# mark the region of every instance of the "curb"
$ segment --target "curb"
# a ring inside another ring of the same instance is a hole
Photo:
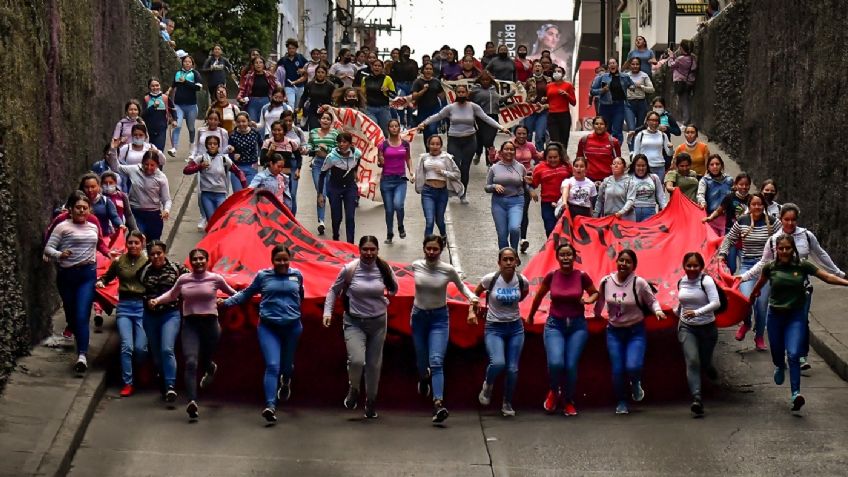
[[[460,277],[464,279],[465,275],[463,271],[457,242],[455,233],[451,211],[451,206],[449,201],[445,213],[445,220],[447,240],[447,246],[450,258],[450,262],[458,272]]]
[[[809,317],[809,333],[810,343],[815,351],[819,354],[835,373],[844,380],[848,382],[848,362],[845,361],[848,356],[848,346],[842,343],[826,329],[811,310]]]
[[[91,369],[82,380],[73,402],[54,437],[35,470],[25,469],[30,475],[41,476],[65,476],[69,471],[76,451],[80,446],[99,403],[106,391],[107,365],[117,353],[120,340],[116,329],[111,329],[100,352],[93,361]],[[178,204],[176,213],[166,224],[165,241],[170,249],[175,237],[178,226],[185,214],[194,192],[196,182],[193,176],[187,177],[183,176],[174,194],[173,204]]]

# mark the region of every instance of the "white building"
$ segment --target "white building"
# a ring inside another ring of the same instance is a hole
[[[285,54],[285,41],[290,38],[296,38],[300,44],[299,51],[309,59],[309,51],[315,48],[324,48],[328,24],[327,17],[333,7],[333,0],[279,0],[277,6],[278,22],[276,46],[279,55]]]

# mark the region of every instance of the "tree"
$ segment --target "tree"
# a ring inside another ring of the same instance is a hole
[[[210,52],[213,46],[217,44],[223,48],[225,55],[235,67],[246,64],[250,48],[259,48],[265,57],[274,45],[277,22],[276,0],[169,0],[170,18],[174,20],[175,26],[173,37],[178,49],[182,49],[192,55],[197,65],[201,65]]]

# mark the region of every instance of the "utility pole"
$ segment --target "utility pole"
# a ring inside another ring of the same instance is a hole
[[[297,39],[301,47],[305,47],[305,41],[306,27],[307,21],[305,9],[305,0],[298,0],[298,13],[299,23]]]
[[[676,41],[676,33],[677,11],[677,0],[669,0],[669,5],[668,42],[668,49],[674,49]]]

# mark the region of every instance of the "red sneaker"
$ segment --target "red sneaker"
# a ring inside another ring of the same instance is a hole
[[[755,346],[758,351],[766,351],[767,347],[764,341],[764,337],[760,336],[758,336],[754,338],[754,340]]]
[[[737,332],[734,338],[738,341],[743,341],[748,331],[750,330],[750,326],[746,325],[747,324],[742,323],[739,327]]]
[[[545,399],[543,406],[546,412],[552,413],[556,411],[557,407],[557,403],[559,399],[558,393],[550,389]]]
[[[69,326],[66,326],[62,334],[65,339],[73,339],[74,335],[72,331]]]
[[[563,414],[566,416],[576,416],[578,413],[576,409],[576,408],[572,402],[567,402],[564,406]]]
[[[131,396],[134,392],[134,389],[132,384],[126,384],[128,385],[124,385],[124,386],[120,392],[120,396],[123,397],[127,397]]]

